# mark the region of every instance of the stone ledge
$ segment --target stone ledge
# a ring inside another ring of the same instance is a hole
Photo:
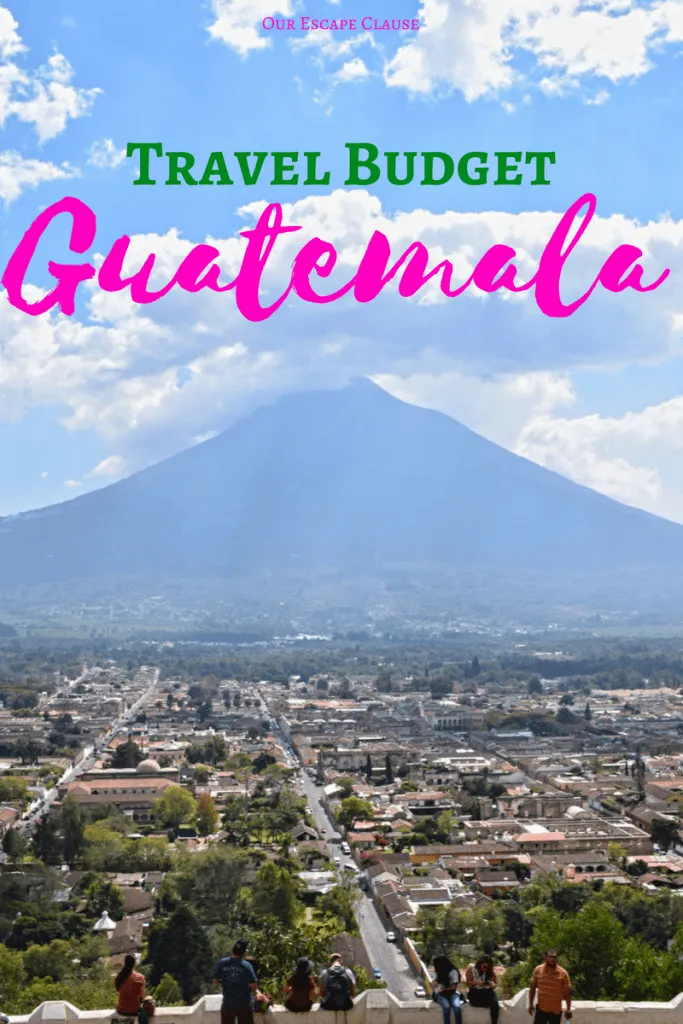
[[[352,1010],[345,1014],[344,1024],[442,1024],[442,1010],[431,1001],[420,1000],[401,1002],[385,990],[367,990],[356,999]],[[683,992],[667,1003],[645,1002],[598,1002],[578,1001],[573,1004],[576,1024],[623,1024],[624,1015],[629,1015],[629,1024],[683,1024]],[[116,1015],[114,1010],[82,1011],[67,1002],[46,1002],[41,1004],[28,1016],[10,1016],[10,1024],[71,1024],[80,1021],[111,1021]],[[221,995],[206,995],[192,1006],[157,1008],[153,1024],[220,1024]],[[258,1024],[330,1024],[340,1024],[339,1014],[315,1009],[309,1013],[293,1014],[281,1006],[275,1006],[267,1014],[254,1016]],[[522,990],[508,1000],[501,1000],[501,1024],[531,1024],[527,1009],[528,990]],[[463,1009],[463,1024],[489,1024],[490,1019],[488,1010],[467,1005]]]

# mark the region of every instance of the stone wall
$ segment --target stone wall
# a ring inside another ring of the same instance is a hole
[[[342,1017],[345,1024],[442,1024],[441,1010],[430,1001],[401,1002],[385,990],[369,990],[359,996],[349,1013],[334,1015],[330,1012],[314,1010],[307,1014],[292,1015],[282,1007],[276,1007],[266,1015],[255,1015],[255,1024],[342,1024]],[[629,1024],[683,1024],[683,993],[668,1003],[641,1003],[575,1002],[573,1006],[575,1024],[625,1024],[625,1016],[629,1017]],[[9,1017],[11,1024],[72,1024],[78,1021],[107,1022],[117,1015],[112,1010],[81,1011],[67,1002],[46,1002],[37,1007],[30,1015]],[[157,1008],[153,1024],[220,1024],[221,995],[208,995],[192,1006]],[[507,1001],[501,1001],[500,1024],[531,1024],[527,1009],[527,990],[523,990]],[[463,1024],[490,1024],[489,1011],[465,1005],[463,1013]]]

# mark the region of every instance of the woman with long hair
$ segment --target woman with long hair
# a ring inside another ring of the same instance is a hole
[[[433,983],[433,988],[435,1000],[442,1009],[444,1024],[450,1024],[451,1009],[454,1017],[454,1024],[462,1024],[462,997],[458,989],[461,978],[458,968],[445,956],[437,956],[434,960],[435,979]]]
[[[117,991],[117,997],[116,1012],[123,1016],[137,1016],[141,1010],[145,994],[145,979],[142,974],[134,970],[136,959],[134,955],[130,954],[125,956],[123,967],[115,979],[115,987]]]
[[[293,1012],[306,1012],[310,1011],[317,995],[316,977],[312,972],[313,966],[306,957],[300,957],[298,961],[294,972],[287,980],[285,986],[285,993],[287,997],[284,1004],[287,1009]]]
[[[493,961],[490,955],[482,955],[476,963],[469,966],[466,973],[466,980],[468,987],[468,998],[471,1006],[489,1007],[491,1016],[491,1024],[497,1024],[499,1013],[499,1002],[495,991],[496,979]]]

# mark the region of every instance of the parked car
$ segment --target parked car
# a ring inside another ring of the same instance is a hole
[[[392,943],[396,942],[396,934],[392,931],[388,931],[390,932],[387,932],[386,938],[388,942]]]
[[[321,834],[325,834],[327,831],[328,830],[324,827],[320,827],[319,831]]]
[[[381,980],[381,973],[379,969],[380,968],[375,967],[374,969],[373,967],[373,975],[376,981],[377,980]]]
[[[417,986],[414,991],[415,996],[422,999],[426,998],[426,989],[422,986]]]

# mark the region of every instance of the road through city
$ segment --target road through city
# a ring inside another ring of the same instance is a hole
[[[379,968],[382,977],[391,993],[403,1001],[415,1001],[415,988],[419,984],[401,951],[392,943],[387,940],[387,930],[371,898],[363,893],[357,906],[356,913],[361,935],[373,967]],[[353,857],[343,854],[339,845],[328,843],[328,837],[336,832],[321,803],[322,790],[305,772],[301,772],[302,785],[318,832],[324,829],[321,837],[326,840],[328,848],[332,856],[339,859],[338,868],[343,872],[345,864],[354,865]]]

